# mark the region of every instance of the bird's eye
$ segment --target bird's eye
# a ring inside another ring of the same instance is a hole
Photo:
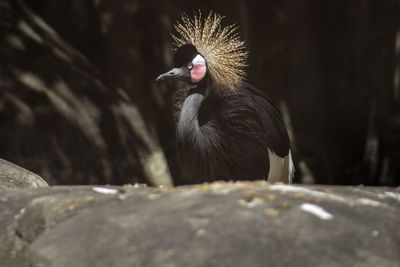
[[[188,63],[187,67],[190,71],[193,67],[193,64],[192,63]]]

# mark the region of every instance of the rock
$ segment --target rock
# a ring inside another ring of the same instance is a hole
[[[5,160],[0,159],[0,185],[10,189],[29,188],[48,187],[47,182],[37,175],[23,168]]]
[[[264,182],[250,182],[218,183],[173,188],[84,186],[56,187],[0,193],[0,227],[7,230],[0,233],[0,266],[58,266],[250,266],[397,266],[400,261],[400,188],[345,187],[323,186],[271,185]]]

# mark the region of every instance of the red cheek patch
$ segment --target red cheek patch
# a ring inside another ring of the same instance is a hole
[[[191,71],[191,81],[195,83],[196,83],[202,80],[204,77],[206,73],[206,68],[205,66],[200,64],[195,64],[197,65],[194,65]]]

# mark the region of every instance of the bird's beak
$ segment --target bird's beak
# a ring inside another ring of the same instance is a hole
[[[184,70],[186,69],[183,68],[174,68],[169,71],[165,73],[160,75],[156,80],[157,81],[161,81],[170,79],[185,80],[188,78],[190,79],[190,72]]]

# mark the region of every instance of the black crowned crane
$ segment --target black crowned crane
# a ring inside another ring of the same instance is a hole
[[[188,183],[194,183],[217,180],[247,180],[266,179],[271,182],[280,182],[291,183],[294,170],[291,155],[289,138],[283,121],[280,114],[268,98],[260,91],[244,81],[247,56],[244,44],[240,39],[235,25],[222,28],[220,24],[223,17],[211,11],[204,20],[200,14],[194,14],[193,20],[184,14],[181,22],[174,26],[178,34],[172,36],[175,42],[176,50],[173,63],[174,68],[158,77],[157,81],[173,79],[185,82],[186,86],[176,91],[173,98],[174,106],[174,117],[176,125],[176,137],[181,167]]]

